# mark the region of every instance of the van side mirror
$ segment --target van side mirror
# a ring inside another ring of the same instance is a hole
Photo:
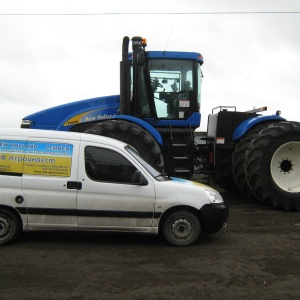
[[[138,185],[144,185],[144,186],[148,184],[148,182],[144,176],[142,174],[140,170],[136,170],[133,175],[132,179],[132,183]]]

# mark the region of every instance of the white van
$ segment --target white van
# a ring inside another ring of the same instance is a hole
[[[219,231],[227,220],[228,209],[219,193],[211,188],[191,181],[168,177],[160,173],[143,160],[134,148],[117,140],[89,134],[43,130],[15,129],[0,129],[0,245],[8,244],[15,240],[21,231],[40,230],[87,230],[141,232],[157,234],[161,232],[169,244],[177,246],[189,246],[197,241],[201,232],[213,233]]]

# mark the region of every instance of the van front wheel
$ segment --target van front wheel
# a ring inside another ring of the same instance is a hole
[[[198,239],[200,235],[201,229],[200,222],[196,215],[191,212],[187,211],[177,211],[172,213],[168,216],[163,224],[163,229],[162,227],[163,234],[165,238],[168,243],[174,246],[189,246],[195,243]]]
[[[20,232],[20,223],[17,217],[14,213],[9,210],[2,208],[0,208],[0,246],[8,244],[14,241],[18,236]]]

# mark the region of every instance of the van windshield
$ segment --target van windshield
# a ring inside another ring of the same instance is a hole
[[[172,180],[167,175],[163,174],[157,170],[145,161],[140,154],[136,149],[129,145],[127,145],[126,144],[125,149],[128,152],[147,170],[156,180],[161,181],[168,180]]]

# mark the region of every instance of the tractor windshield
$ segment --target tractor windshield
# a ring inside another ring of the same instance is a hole
[[[193,60],[169,59],[150,59],[149,61],[148,68],[150,75],[156,111],[158,118],[179,119],[184,119],[190,116],[194,112],[199,112],[200,106],[201,74],[200,65]]]

